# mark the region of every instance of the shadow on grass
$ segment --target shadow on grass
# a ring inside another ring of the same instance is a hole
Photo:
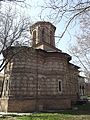
[[[45,113],[58,113],[63,114],[76,115],[90,115],[90,103],[86,103],[88,104],[76,105],[71,108],[73,109],[65,110],[53,111],[49,111]]]
[[[66,111],[61,111],[57,113],[64,114],[77,115],[90,115],[90,110],[66,110],[68,111],[64,110]]]

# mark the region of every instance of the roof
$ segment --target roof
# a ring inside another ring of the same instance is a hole
[[[44,45],[46,45],[51,48],[57,51],[62,52],[61,50],[50,44],[44,41]],[[38,43],[34,46],[36,47],[40,46],[41,44],[42,46],[43,41]]]
[[[39,51],[47,54],[46,55],[46,56],[50,57],[48,56],[59,57],[64,57],[68,59],[69,62],[71,60],[71,56],[69,54],[59,51],[54,51],[50,52],[40,49],[36,49],[37,52],[39,52]]]
[[[34,28],[35,26],[42,25],[51,25],[54,29],[55,31],[56,29],[56,28],[52,23],[44,21],[39,21],[35,23],[31,26],[30,27],[30,28]]]
[[[69,63],[70,65],[76,69],[80,69],[80,67],[72,63]]]
[[[8,57],[7,56],[14,53],[13,52],[16,48],[16,51],[19,51],[20,52],[22,50],[32,50],[33,49],[37,52],[39,53],[37,54],[45,54],[45,56],[47,56],[50,57],[48,56],[55,57],[64,57],[68,59],[69,62],[71,60],[71,56],[69,54],[59,51],[52,52],[54,51],[50,52],[40,49],[35,49],[31,47],[23,46],[21,47],[17,46],[13,46],[11,47],[6,49],[3,53],[4,57]],[[16,54],[15,51],[14,54]],[[18,50],[20,49],[20,51]],[[14,55],[12,55],[12,56],[13,56]]]

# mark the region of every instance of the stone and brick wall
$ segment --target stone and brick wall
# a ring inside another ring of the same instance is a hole
[[[73,100],[77,100],[77,83],[78,69],[69,63],[69,60],[72,58],[67,54],[59,52],[47,52],[43,50],[36,50],[29,47],[23,47],[21,48],[17,47],[13,47],[15,48],[11,48],[9,52],[8,59],[12,56],[13,53],[16,55],[11,60],[8,64],[5,70],[5,74],[6,78],[5,78],[3,90],[2,101],[6,98],[8,101],[8,106],[6,110],[7,111],[11,111],[26,112],[38,110],[50,110],[48,109],[54,110],[70,108],[71,106],[71,101]],[[59,91],[59,80],[63,81],[62,82],[62,92]],[[3,109],[3,105],[2,103],[2,107]],[[18,53],[19,54],[15,54],[16,53]],[[19,52],[18,51],[20,50],[20,52]]]

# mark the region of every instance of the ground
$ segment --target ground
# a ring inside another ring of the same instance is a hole
[[[40,114],[35,114],[28,116],[5,116],[0,118],[0,120],[90,120],[90,114],[88,115],[89,114],[85,115],[74,115],[70,114],[56,113],[38,113]]]
[[[88,104],[86,104],[75,106],[74,109],[70,110],[66,110],[60,111],[57,113],[58,112],[54,112],[50,113],[52,112],[48,113],[28,113],[27,115],[25,114],[21,115],[23,114],[4,114],[2,115],[1,113],[0,120],[90,120],[90,103]],[[76,109],[77,108],[79,109]]]

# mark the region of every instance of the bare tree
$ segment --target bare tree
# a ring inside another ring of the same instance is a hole
[[[79,63],[80,63],[83,68],[83,70],[89,79],[90,77],[90,0],[45,0],[44,4],[45,5],[41,6],[41,12],[40,16],[42,20],[44,15],[45,18],[46,14],[48,19],[49,17],[49,20],[55,23],[59,23],[59,25],[60,25],[64,24],[64,28],[60,34],[58,35],[59,41],[61,40],[65,33],[68,29],[70,25],[75,24],[79,21],[80,25],[81,25],[80,27],[82,31],[80,35],[80,30],[79,33],[77,36],[77,39],[75,45],[73,45],[71,50],[72,51],[70,51],[72,55],[73,55],[77,58],[78,62]],[[75,61],[73,62],[76,62],[76,58]]]
[[[8,3],[6,2],[10,3],[14,3],[14,5],[17,5],[24,8],[24,7],[28,7],[31,8],[30,2],[29,5],[26,1],[28,0],[0,0],[0,5],[1,7],[2,3]]]
[[[43,19],[42,16],[43,15],[45,15],[44,18],[46,15],[47,13],[47,16],[52,22],[59,23],[62,25],[62,23],[64,23],[64,27],[65,26],[63,31],[59,36],[60,39],[63,37],[68,28],[74,20],[74,22],[76,22],[76,18],[82,14],[87,13],[85,12],[90,11],[90,0],[45,0],[45,3],[42,7],[41,5],[42,10],[41,8],[41,12],[40,16],[42,20]]]
[[[8,2],[21,3],[25,3],[26,0],[0,0],[0,4],[1,6],[1,2]]]
[[[16,2],[24,2],[26,0],[0,0],[1,1],[6,2],[4,1]]]
[[[81,67],[82,67],[84,72],[88,79],[90,79],[90,14],[88,11],[87,14],[82,15],[80,18],[80,27],[82,31],[80,32],[79,33],[76,37],[76,44],[72,45],[71,50],[69,50],[71,54],[75,57],[74,62],[77,62],[79,64],[80,62]]]
[[[31,23],[30,24],[30,19],[28,18],[23,17],[25,16],[20,16],[9,7],[9,9],[7,9],[4,11],[0,12],[0,55],[2,54],[4,50],[11,47],[12,46],[17,44],[18,43],[20,45],[25,45],[28,40],[30,39],[27,33],[28,33],[28,27]],[[5,66],[8,62],[8,60],[6,63],[6,58],[1,58],[0,61],[1,61],[0,64],[0,71],[2,71]]]

